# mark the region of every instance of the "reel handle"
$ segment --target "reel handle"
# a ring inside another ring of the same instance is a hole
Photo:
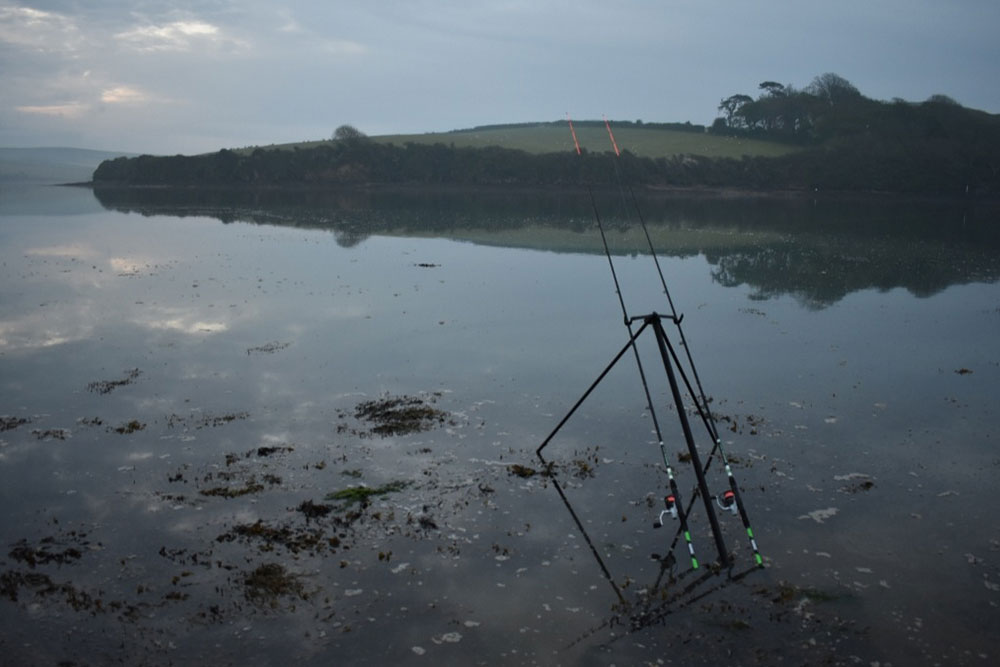
[[[659,515],[658,521],[654,524],[654,528],[658,528],[664,526],[664,520],[663,518],[665,514],[669,514],[673,520],[678,519],[678,511],[675,498],[673,495],[669,495],[664,498],[666,509],[662,510]]]
[[[731,490],[728,490],[715,498],[717,506],[723,511],[727,511],[736,516],[738,510],[737,506],[735,493]]]

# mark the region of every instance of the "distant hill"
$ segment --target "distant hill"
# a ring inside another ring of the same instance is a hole
[[[603,121],[575,121],[582,154],[578,156],[566,121],[485,126],[446,133],[369,137],[350,126],[340,126],[330,140],[234,150],[194,156],[120,158],[103,162],[94,173],[94,187],[175,186],[189,188],[326,188],[380,186],[429,187],[552,187],[613,186],[622,173],[629,184],[655,189],[696,188],[813,192],[822,191],[1000,196],[1000,116],[968,108],[941,94],[920,102],[870,100],[843,78],[831,73],[819,76],[802,90],[769,81],[761,83],[758,98],[738,93],[722,100],[720,117],[709,127],[677,123],[611,122],[622,157],[616,159]]]
[[[130,156],[135,154],[119,152],[60,147],[14,148],[0,148],[0,185],[27,184],[54,184],[84,182],[90,181],[94,171],[102,161],[122,156]]]

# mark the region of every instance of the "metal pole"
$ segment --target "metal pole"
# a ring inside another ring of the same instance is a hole
[[[661,323],[660,316],[654,312],[645,319],[647,323],[652,324],[677,411],[697,479],[698,487],[704,503],[714,536],[721,566],[726,568],[730,566],[729,554],[722,536],[721,531],[708,488],[703,469],[684,406],[683,401],[667,347],[669,343]]]
[[[642,327],[631,336],[628,343],[624,346],[570,410],[536,450],[536,454],[541,459],[541,452],[587,398],[617,363],[630,347],[633,347],[635,339],[644,331],[648,323],[644,323]]]

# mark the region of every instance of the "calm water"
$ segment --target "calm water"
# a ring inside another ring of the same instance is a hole
[[[719,516],[737,567],[730,573],[687,569],[680,544],[676,566],[664,568],[650,554],[665,554],[677,524],[653,530],[667,481],[633,360],[624,358],[546,449],[566,499],[587,530],[582,534],[549,477],[513,475],[513,464],[542,470],[533,452],[626,341],[627,335],[587,195],[410,194],[170,196],[49,188],[0,194],[0,493],[3,501],[0,648],[13,664],[315,663],[578,664],[994,664],[1000,657],[1000,521],[996,512],[1000,367],[1000,223],[995,208],[930,202],[676,198],[641,203],[693,355],[718,418],[767,567],[755,570],[739,518]],[[644,238],[611,195],[597,197],[630,314],[668,311]],[[439,412],[426,431],[380,437],[356,409],[365,401],[405,396]],[[639,342],[682,492],[689,498],[694,481],[666,382],[649,339]],[[701,504],[690,515],[694,544],[706,567],[716,554]],[[381,492],[362,504],[326,499],[328,494],[362,485]],[[726,488],[717,464],[708,472],[713,494]],[[585,540],[590,539],[616,585],[610,585]]]

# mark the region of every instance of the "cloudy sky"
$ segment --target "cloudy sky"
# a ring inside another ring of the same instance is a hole
[[[0,1],[0,146],[65,146],[170,154],[329,137],[338,125],[349,123],[369,134],[439,131],[492,123],[562,119],[568,111],[575,117],[712,123],[721,99],[735,93],[757,94],[757,83],[768,79],[805,88],[817,74],[835,71],[871,98],[921,100],[941,92],[970,107],[1000,113],[1000,2],[989,0],[844,0],[822,3],[799,0],[487,0],[294,0],[282,3],[255,0],[157,1],[92,0]]]

